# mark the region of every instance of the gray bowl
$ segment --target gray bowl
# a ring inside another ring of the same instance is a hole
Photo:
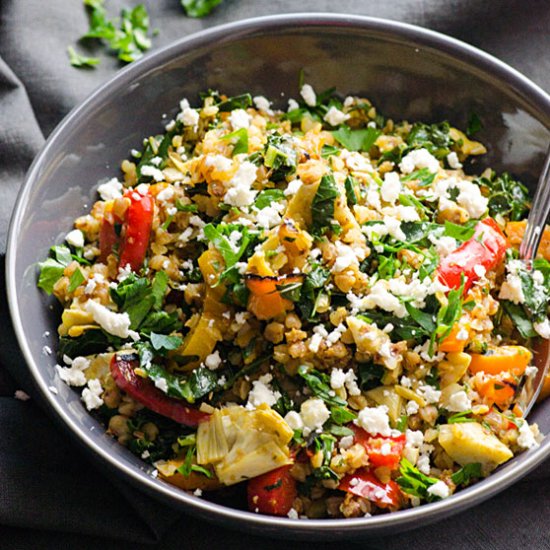
[[[44,344],[55,349],[58,318],[49,307],[54,303],[36,288],[37,262],[46,257],[49,246],[61,242],[75,219],[94,202],[97,182],[118,173],[119,162],[148,135],[162,131],[161,117],[173,115],[182,96],[194,102],[200,91],[214,87],[230,95],[247,91],[277,99],[284,108],[287,98],[297,96],[298,74],[303,67],[307,81],[319,91],[335,85],[341,94],[359,94],[370,98],[386,116],[426,121],[448,120],[463,128],[472,112],[478,113],[485,126],[478,136],[490,149],[478,168],[485,165],[514,173],[531,186],[535,184],[549,139],[550,119],[550,97],[523,76],[491,56],[449,37],[405,24],[362,17],[306,14],[247,20],[204,31],[165,48],[124,69],[70,113],[58,127],[32,165],[14,211],[8,247],[7,276],[10,309],[17,336],[32,375],[52,412],[97,459],[146,492],[186,511],[229,526],[271,536],[328,539],[362,537],[396,532],[443,518],[489,498],[521,478],[550,455],[550,440],[509,462],[489,478],[443,501],[392,514],[360,519],[302,521],[262,516],[195,497],[151,477],[151,468],[109,438],[84,409],[77,395],[55,376],[55,359],[42,354]],[[550,430],[550,400],[536,408],[531,415],[545,433]]]

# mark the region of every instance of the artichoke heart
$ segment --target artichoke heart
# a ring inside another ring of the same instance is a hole
[[[254,410],[248,410],[241,406],[233,406],[220,410],[216,410],[209,421],[200,424],[197,434],[197,463],[203,465],[212,464],[221,483],[231,485],[262,474],[292,462],[288,445],[293,435],[293,431],[278,413],[264,403]]]

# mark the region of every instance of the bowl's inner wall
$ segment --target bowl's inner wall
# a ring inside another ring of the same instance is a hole
[[[467,66],[462,60],[407,38],[373,30],[327,26],[321,28],[296,27],[282,32],[272,28],[262,35],[242,37],[235,35],[200,44],[192,52],[182,48],[178,55],[151,70],[139,72],[135,79],[120,79],[89,102],[56,138],[37,167],[26,201],[20,205],[20,222],[16,229],[16,262],[17,306],[30,352],[39,368],[38,376],[44,386],[55,386],[59,392],[57,399],[73,419],[99,445],[112,447],[109,451],[132,468],[146,469],[143,463],[105,436],[82,406],[77,395],[55,377],[55,359],[41,353],[45,343],[55,350],[57,319],[47,307],[54,302],[36,288],[37,262],[45,258],[49,247],[62,241],[76,217],[86,212],[95,201],[97,181],[119,175],[119,164],[133,148],[139,148],[144,136],[163,132],[163,125],[175,114],[180,99],[187,96],[192,104],[197,101],[199,92],[212,88],[230,95],[247,91],[274,99],[277,107],[286,108],[287,99],[298,95],[298,74],[304,68],[306,81],[320,91],[335,85],[341,95],[356,94],[370,98],[383,114],[398,119],[433,121],[444,119],[464,128],[471,113],[475,112],[485,125],[477,137],[489,146],[489,153],[480,163],[500,170],[508,170],[532,184],[536,181],[548,139],[549,113],[540,112],[502,79]],[[544,431],[550,431],[550,401],[535,409],[534,416]]]

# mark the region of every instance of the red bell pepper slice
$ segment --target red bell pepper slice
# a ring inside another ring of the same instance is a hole
[[[485,218],[476,225],[474,235],[453,252],[441,260],[440,264],[437,269],[438,280],[451,289],[459,289],[464,275],[464,292],[468,291],[476,280],[480,279],[480,266],[487,271],[494,269],[502,260],[509,245],[508,241],[493,218]]]
[[[154,386],[151,380],[138,376],[135,371],[139,363],[136,354],[114,354],[110,364],[110,370],[113,378],[118,387],[124,391],[131,397],[153,411],[186,426],[195,427],[201,422],[209,419],[210,415],[184,404],[182,401],[168,396]]]
[[[261,475],[253,478],[248,481],[247,490],[248,506],[250,511],[269,515],[286,516],[290,510],[297,495],[296,480],[290,475],[290,469],[293,465],[286,465]]]
[[[100,245],[100,254],[99,259],[102,263],[106,263],[107,258],[112,252],[115,245],[119,243],[120,239],[115,230],[115,224],[122,224],[121,232],[122,236],[119,253],[119,267],[124,268],[128,265],[137,273],[143,264],[149,243],[154,213],[154,199],[149,195],[142,195],[135,191],[127,191],[123,197],[130,199],[130,204],[127,209],[123,220],[116,218],[107,208],[100,229],[99,241]]]
[[[142,195],[135,191],[126,192],[125,196],[132,201],[126,212],[126,219],[122,233],[123,234],[120,251],[119,267],[124,268],[129,264],[133,272],[137,272],[143,264],[146,254],[149,242],[153,220],[154,208],[154,199],[149,195]]]
[[[346,475],[340,482],[338,489],[365,498],[374,503],[381,508],[396,507],[400,507],[402,503],[402,494],[398,484],[392,480],[386,483],[382,482],[371,472],[367,469],[363,468],[358,470],[353,474]]]
[[[398,436],[392,436],[370,435],[364,430],[350,423],[350,427],[354,432],[354,442],[363,446],[367,452],[370,465],[375,468],[380,467],[387,467],[391,469],[397,468],[401,460],[406,441],[405,433]]]

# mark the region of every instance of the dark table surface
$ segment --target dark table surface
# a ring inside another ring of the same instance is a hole
[[[34,399],[25,402],[12,398],[17,388],[34,394],[15,342],[8,317],[3,276],[3,258],[7,228],[13,204],[27,168],[50,132],[67,112],[121,67],[115,59],[104,56],[99,68],[87,72],[70,67],[65,50],[87,29],[87,16],[80,0],[0,0],[0,269],[0,518],[0,548],[9,550],[62,548],[97,549],[185,548],[255,548],[274,549],[282,546],[321,550],[334,544],[285,542],[230,531],[172,510],[98,470],[51,420]],[[524,73],[544,89],[550,92],[550,2],[546,0],[397,0],[225,0],[210,16],[199,20],[184,17],[179,0],[147,0],[153,28],[160,29],[152,47],[157,48],[183,36],[211,26],[252,16],[308,11],[353,13],[404,21],[443,32],[488,51]],[[344,543],[353,547],[389,549],[464,548],[497,549],[550,548],[550,462],[546,462],[529,476],[486,503],[434,525],[390,537]],[[118,13],[121,7],[135,5],[137,0],[106,0],[109,13]]]

